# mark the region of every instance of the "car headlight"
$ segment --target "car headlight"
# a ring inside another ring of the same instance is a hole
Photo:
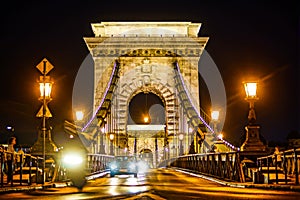
[[[112,163],[110,166],[110,169],[113,170],[117,169],[118,167],[116,163]]]
[[[130,171],[131,170],[135,170],[136,168],[136,167],[135,163],[130,163],[129,166]]]
[[[75,154],[66,154],[63,158],[63,163],[70,167],[80,165],[82,162],[83,164],[83,157],[81,155]]]
[[[142,172],[146,172],[148,170],[148,166],[144,161],[140,161],[138,164],[139,171]]]

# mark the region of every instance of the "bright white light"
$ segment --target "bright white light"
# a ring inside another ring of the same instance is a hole
[[[40,91],[41,97],[45,97],[44,96],[47,98],[50,98],[52,86],[52,84],[48,82],[41,82],[40,85]]]
[[[133,170],[136,168],[136,165],[133,163],[130,163],[129,167],[132,171]]]
[[[219,111],[215,110],[216,111],[212,111],[211,116],[212,120],[217,121],[218,121],[219,117]]]
[[[83,120],[84,115],[83,111],[76,111],[75,115],[76,113],[76,120],[80,121]]]
[[[66,164],[71,166],[81,164],[83,162],[83,158],[79,155],[73,154],[67,154],[69,155],[65,155],[63,159],[63,162]]]
[[[221,132],[218,136],[218,137],[221,141],[223,138],[223,134]],[[226,140],[225,143],[227,143]]]
[[[146,116],[144,118],[144,123],[148,123],[149,122],[149,118],[150,117]]]
[[[110,140],[113,140],[114,138],[114,134],[112,132],[109,136]]]
[[[144,173],[148,171],[148,164],[147,166],[146,162],[142,161],[139,161],[138,164],[138,169],[139,173]]]
[[[255,82],[246,82],[248,83],[244,83],[245,91],[248,98],[254,98],[256,97],[257,83]]]
[[[117,169],[117,165],[114,163],[113,164],[112,163],[110,167],[112,170]]]
[[[183,134],[179,134],[179,140],[183,140],[184,136]]]

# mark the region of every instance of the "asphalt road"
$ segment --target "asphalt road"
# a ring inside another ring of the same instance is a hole
[[[104,177],[89,181],[81,191],[74,187],[52,188],[27,192],[23,192],[3,194],[0,195],[0,199],[37,199],[42,200],[55,199],[59,200],[80,199],[173,199],[179,199],[183,200],[192,199],[223,199],[288,199],[300,199],[300,192],[270,190],[250,188],[240,188],[225,186],[218,183],[214,182],[190,175],[178,172],[171,169],[159,169],[153,170],[144,175],[139,175],[137,179],[132,176],[123,175],[112,178],[108,175]]]

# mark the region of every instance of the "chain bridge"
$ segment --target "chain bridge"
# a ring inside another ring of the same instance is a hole
[[[200,76],[198,64],[200,58],[208,41],[208,37],[197,37],[202,24],[187,22],[104,22],[92,24],[92,28],[95,36],[84,38],[93,60],[93,87],[87,89],[92,90],[93,95],[91,110],[82,120],[73,122],[65,121],[64,126],[65,131],[80,140],[70,140],[69,144],[86,150],[87,154],[82,163],[89,174],[81,173],[85,180],[94,179],[107,171],[109,164],[116,155],[133,155],[147,162],[151,168],[174,167],[210,176],[229,181],[263,183],[282,182],[299,184],[299,148],[278,153],[274,163],[274,156],[269,154],[259,139],[259,126],[251,123],[246,126],[247,136],[241,151],[223,139],[218,137],[211,125],[211,120],[201,107],[199,83]],[[33,166],[39,167],[43,163],[51,166],[43,169],[43,181],[58,181],[67,179],[66,167],[61,162],[60,154],[55,154],[56,165],[49,159],[43,161],[39,154],[35,155],[15,155],[6,151],[1,151],[1,166],[5,161],[6,155],[16,156],[20,161],[24,160],[30,171]],[[4,174],[2,170],[1,175],[1,187],[4,187]],[[22,172],[19,178],[22,186]],[[38,173],[35,181],[38,182]],[[48,152],[47,157],[52,156]],[[273,176],[275,170],[275,179]]]

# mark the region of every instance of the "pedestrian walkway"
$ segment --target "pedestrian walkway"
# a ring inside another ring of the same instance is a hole
[[[290,184],[286,184],[282,182],[280,182],[277,184],[259,184],[251,182],[239,183],[241,182],[231,182],[223,180],[218,179],[216,178],[203,175],[196,172],[184,169],[185,170],[178,168],[172,168],[175,170],[184,173],[194,176],[195,176],[212,181],[226,186],[244,188],[252,188],[265,189],[284,190],[295,191],[300,192],[300,185]]]
[[[4,183],[3,187],[0,187],[0,193],[1,193],[20,192],[36,190],[40,190],[48,188],[52,188],[65,187],[72,186],[72,182],[68,180],[66,181],[47,182],[45,184],[41,184],[33,183],[30,185],[29,185],[26,183],[22,183],[22,185],[21,186],[19,182],[13,182],[13,187],[11,184],[7,184],[6,176],[4,176]],[[106,170],[98,174],[91,175],[87,177],[87,180],[89,180],[102,177],[109,173],[110,172]]]
[[[52,187],[64,187],[72,185],[70,181],[51,182],[46,182],[45,184],[33,183],[30,185],[27,183],[23,182],[21,186],[20,183],[20,182],[15,180],[11,185],[11,181],[8,185],[7,181],[7,177],[5,174],[3,177],[3,187],[0,186],[0,193],[16,192],[21,191],[26,191],[42,189]]]
[[[47,188],[51,188],[64,187],[70,186],[73,184],[69,181],[64,181],[60,182],[47,182],[44,184],[38,184],[34,183],[30,185],[26,184],[19,185],[21,184],[19,183],[13,183],[13,186],[10,185],[12,184],[4,184],[4,186],[2,187],[0,187],[0,193],[1,193],[20,192],[25,191],[39,190]]]

